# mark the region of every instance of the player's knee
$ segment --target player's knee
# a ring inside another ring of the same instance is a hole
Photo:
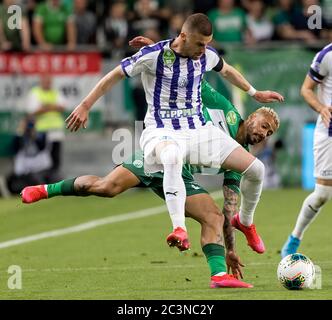
[[[328,201],[332,199],[332,186],[325,186],[316,184],[314,192],[314,198],[315,202],[313,205],[317,208],[321,207],[323,205]]]
[[[263,163],[258,159],[256,158],[250,165],[243,174],[248,180],[255,181],[261,181],[264,179],[265,171],[265,167]]]
[[[172,143],[173,144],[169,144],[161,150],[160,155],[160,159],[162,164],[167,165],[180,165],[182,168],[183,161],[180,148],[176,144]]]

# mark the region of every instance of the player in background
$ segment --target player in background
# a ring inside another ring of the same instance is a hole
[[[315,189],[304,201],[295,226],[292,232],[289,236],[281,251],[282,258],[292,253],[296,253],[303,237],[305,231],[320,211],[324,204],[332,198],[332,105],[332,42],[319,52],[315,56],[301,89],[301,93],[305,100],[310,106],[314,110],[319,113],[314,133],[314,145],[313,149],[314,155],[314,175],[316,179]],[[317,94],[315,91],[317,86]]]
[[[186,189],[186,215],[193,218],[201,224],[201,246],[209,265],[211,273],[211,287],[249,287],[246,283],[239,282],[226,273],[225,252],[221,237],[223,233],[226,250],[226,262],[236,277],[242,276],[241,263],[235,252],[235,239],[231,219],[236,215],[241,174],[235,172],[220,170],[219,173],[224,173],[223,187],[224,201],[223,211],[224,219],[219,209],[207,192],[194,181],[193,172],[201,172],[200,168],[196,169],[189,165],[185,165],[182,170],[182,175]],[[22,192],[22,202],[29,203],[56,196],[65,196],[69,195],[80,196],[94,195],[108,197],[113,197],[130,188],[137,187],[149,187],[158,195],[164,199],[163,182],[163,172],[158,172],[148,175],[144,173],[143,162],[143,156],[141,150],[132,156],[129,160],[114,169],[110,174],[103,178],[95,176],[84,176],[59,182],[51,185],[26,187]],[[279,119],[277,115],[272,109],[263,107],[249,116],[244,122],[236,109],[228,100],[212,88],[207,82],[203,81],[202,87],[203,112],[207,121],[211,121],[246,148],[248,148],[248,144],[256,144],[270,136],[279,127]],[[250,234],[245,232],[249,245],[255,250],[257,246],[257,240],[250,238]]]
[[[194,164],[206,164],[212,167],[221,167],[243,173],[243,180],[241,186],[241,198],[240,219],[241,223],[247,226],[251,225],[253,215],[261,194],[264,174],[264,165],[235,141],[212,125],[206,124],[202,112],[200,85],[204,73],[213,70],[219,73],[230,82],[254,97],[259,102],[283,101],[283,97],[279,93],[268,91],[256,91],[240,73],[221,59],[215,50],[207,45],[212,39],[212,25],[205,14],[193,14],[186,19],[180,34],[176,39],[161,41],[154,45],[142,48],[139,52],[131,57],[123,59],[120,65],[104,76],[89,94],[74,110],[66,120],[68,130],[75,131],[86,126],[90,110],[96,101],[116,84],[126,76],[131,77],[140,73],[148,105],[148,110],[144,121],[146,127],[143,131],[140,141],[144,156],[144,168],[146,172],[151,173],[163,170],[164,174],[163,183],[166,203],[173,225],[173,231],[167,238],[168,243],[187,249],[190,245],[186,229],[184,209],[186,194],[185,186],[181,174],[182,166],[185,161]]]

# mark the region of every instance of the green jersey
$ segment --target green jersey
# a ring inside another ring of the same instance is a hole
[[[215,41],[220,43],[231,42],[243,42],[243,36],[247,27],[246,14],[242,9],[238,8],[233,8],[230,12],[224,13],[218,9],[214,9],[208,12],[208,16],[213,26],[214,32],[213,36]]]
[[[35,13],[35,17],[41,20],[43,24],[43,32],[45,40],[50,43],[55,44],[65,44],[66,40],[66,34],[67,22],[71,15],[67,8],[63,4],[59,7],[54,7],[48,2],[42,3],[37,6]]]

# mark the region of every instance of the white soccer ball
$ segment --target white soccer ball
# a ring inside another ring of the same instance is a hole
[[[277,276],[280,283],[286,288],[290,290],[297,290],[305,288],[309,288],[313,282],[315,275],[315,269],[314,265],[310,259],[304,255],[299,253],[294,253],[296,254],[291,254],[283,258],[279,264],[277,272]]]

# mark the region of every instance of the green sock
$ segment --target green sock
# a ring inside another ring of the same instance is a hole
[[[226,274],[227,267],[226,269],[225,254],[225,250],[223,246],[218,244],[213,243],[209,243],[202,247],[202,250],[206,257],[211,272],[211,276],[213,276],[221,272],[225,272]]]
[[[48,198],[50,198],[56,196],[61,195],[65,196],[76,195],[76,193],[74,189],[74,183],[76,179],[77,178],[73,178],[71,179],[63,180],[53,184],[48,184],[47,186]]]

